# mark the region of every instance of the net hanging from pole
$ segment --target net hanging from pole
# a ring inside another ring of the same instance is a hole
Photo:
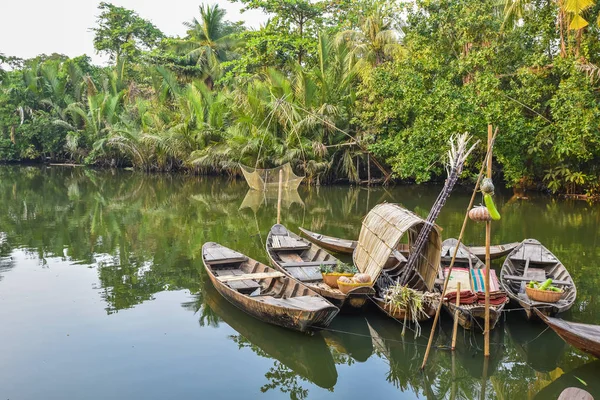
[[[304,177],[295,175],[289,163],[287,163],[281,166],[269,169],[259,169],[250,167],[240,164],[240,167],[245,178],[251,189],[262,191],[270,189],[277,188],[279,184],[279,172],[282,171],[283,177],[283,188],[288,189],[297,189]]]

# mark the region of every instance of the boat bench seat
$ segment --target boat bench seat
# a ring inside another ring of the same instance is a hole
[[[284,262],[280,264],[283,268],[290,267],[308,267],[324,265],[336,265],[339,263],[336,261],[305,261],[307,262],[301,261],[303,262]]]
[[[317,311],[321,309],[331,305],[327,301],[319,297],[315,296],[303,296],[288,298],[277,298],[270,296],[262,296],[257,298],[258,301],[276,306],[289,308],[301,310],[313,311]]]
[[[289,250],[305,250],[310,248],[310,244],[303,240],[296,239],[289,236],[285,236],[273,235],[271,238],[272,249],[276,251]]]

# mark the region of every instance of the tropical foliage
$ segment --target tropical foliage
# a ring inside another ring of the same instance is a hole
[[[23,61],[0,54],[0,159],[6,161],[67,161],[103,166],[127,166],[148,171],[182,170],[197,173],[239,173],[238,163],[268,168],[289,162],[312,183],[388,178],[421,182],[444,178],[444,145],[451,134],[467,131],[483,140],[489,122],[500,128],[495,154],[495,171],[508,185],[570,194],[599,193],[600,132],[598,127],[600,74],[599,6],[593,1],[543,1],[508,0],[502,5],[490,0],[418,0],[414,2],[383,0],[306,1],[238,0],[247,9],[260,9],[271,17],[260,29],[247,29],[240,23],[230,22],[220,6],[200,5],[198,15],[189,18],[185,37],[168,37],[136,12],[102,2],[99,7],[94,43],[96,51],[110,55],[109,66],[94,66],[86,55],[72,59],[56,54]],[[478,157],[473,157],[465,172],[465,178],[477,171]]]

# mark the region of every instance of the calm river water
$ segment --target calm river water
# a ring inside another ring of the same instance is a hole
[[[101,171],[64,167],[0,166],[0,400],[53,399],[318,398],[553,399],[566,387],[579,385],[600,399],[600,361],[570,347],[542,324],[527,323],[522,312],[509,312],[492,335],[492,358],[484,365],[482,335],[460,330],[458,348],[454,354],[443,349],[450,341],[451,320],[445,313],[426,372],[419,372],[430,324],[423,325],[423,336],[415,340],[411,332],[401,339],[401,325],[374,310],[362,316],[337,316],[331,329],[309,337],[258,322],[231,306],[212,288],[201,263],[201,245],[207,241],[216,241],[266,262],[264,238],[276,218],[276,196],[265,196],[248,190],[245,181],[233,182],[218,178],[142,174],[125,171]],[[516,241],[531,237],[541,240],[569,269],[578,287],[577,304],[563,318],[600,325],[600,206],[536,196],[522,201],[500,192],[496,201],[503,218],[493,226],[493,243]],[[425,217],[440,188],[433,186],[401,186],[385,189],[336,186],[315,188],[301,187],[298,193],[284,195],[282,222],[295,231],[298,226],[340,237],[357,238],[363,216],[378,202],[397,202]],[[451,197],[438,220],[444,238],[457,237],[470,193],[459,189]],[[484,226],[470,224],[465,242],[484,244]]]

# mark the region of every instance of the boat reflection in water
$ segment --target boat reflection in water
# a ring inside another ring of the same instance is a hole
[[[547,399],[556,399],[564,389],[571,387],[576,387],[584,390],[591,394],[596,399],[600,399],[600,360],[597,360],[578,367],[571,371],[561,376],[537,393],[534,399],[538,400]]]
[[[361,363],[367,361],[373,353],[373,347],[371,335],[367,321],[364,317],[360,316],[337,315],[329,327],[325,330],[321,331],[321,334],[334,353],[337,354],[336,363],[340,363],[351,364],[353,361]],[[351,359],[345,360],[342,356],[346,355]]]
[[[517,352],[527,364],[537,372],[547,373],[553,371],[559,366],[559,362],[565,352],[566,345],[564,341],[543,323],[539,321],[533,321],[530,323],[523,323],[522,315],[510,312],[507,318],[506,328],[513,345]]]
[[[258,355],[276,360],[275,364],[265,376],[269,379],[269,383],[260,390],[264,391],[278,387],[285,392],[306,392],[297,381],[297,375],[323,388],[331,389],[335,386],[338,376],[334,361],[330,351],[322,336],[318,334],[311,336],[291,331],[256,320],[227,302],[211,285],[207,283],[203,290],[205,306],[209,308],[240,335],[230,336],[240,347],[249,348]]]

